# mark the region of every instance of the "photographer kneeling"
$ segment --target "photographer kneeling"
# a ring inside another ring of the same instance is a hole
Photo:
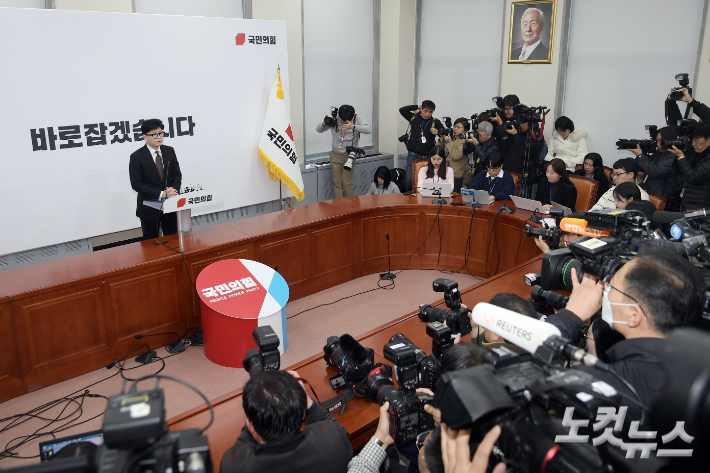
[[[682,208],[685,209],[689,206],[706,208],[710,206],[710,122],[704,122],[695,127],[692,134],[692,152],[687,154],[674,146],[669,151],[678,158],[678,165],[682,173],[686,180],[686,184],[682,199]]]
[[[628,382],[636,389],[643,404],[649,408],[658,396],[667,378],[660,361],[663,356],[663,340],[669,332],[678,327],[693,325],[700,319],[705,298],[705,282],[700,272],[681,256],[664,248],[646,247],[638,251],[638,256],[622,266],[613,276],[604,281],[599,281],[587,275],[579,283],[575,270],[572,271],[573,291],[565,308],[546,319],[560,330],[561,336],[577,344],[584,334],[585,325],[600,308],[602,312],[602,320],[623,335],[626,339],[613,345],[606,353],[610,361],[609,368]],[[628,389],[613,374],[580,365],[579,369],[585,370],[622,392],[628,393]]]
[[[247,420],[234,446],[225,452],[220,465],[221,473],[267,472],[271,473],[300,471],[307,472],[345,472],[353,453],[347,431],[320,404],[316,403],[308,396],[297,372],[265,371],[251,378],[243,388],[242,403]],[[300,430],[303,420],[307,424],[304,430]]]

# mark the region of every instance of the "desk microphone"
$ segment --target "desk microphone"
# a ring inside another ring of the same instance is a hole
[[[507,194],[504,203],[504,205],[499,207],[497,210],[498,213],[506,213],[511,214],[509,213],[514,213],[515,210],[507,206],[507,204],[509,197]]]
[[[179,336],[176,332],[165,332],[167,333],[149,334],[145,335],[139,334],[134,336],[134,339],[140,339],[144,337],[157,336],[170,334],[174,334],[176,336],[176,340],[165,346],[166,351],[171,354],[179,353],[185,350],[184,344],[182,342]]]
[[[388,257],[388,271],[389,272],[380,274],[381,279],[384,280],[392,280],[396,278],[396,275],[391,272],[391,259],[389,239],[389,234],[386,234],[387,245]]]

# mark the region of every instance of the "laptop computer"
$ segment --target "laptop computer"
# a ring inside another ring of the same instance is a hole
[[[448,183],[435,183],[432,182],[428,183],[422,183],[421,186],[421,192],[420,192],[423,197],[435,197],[450,198],[453,190],[453,185]]]
[[[463,202],[476,202],[483,205],[489,205],[490,203],[489,195],[488,191],[483,190],[467,189],[462,188],[461,193]]]
[[[543,205],[540,201],[518,197],[516,196],[509,196],[517,208],[534,212],[535,211],[542,214],[548,214],[549,212],[545,211]],[[571,209],[553,201],[552,200],[551,205],[555,208],[562,209],[565,217],[571,214]]]

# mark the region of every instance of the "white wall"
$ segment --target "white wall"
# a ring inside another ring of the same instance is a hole
[[[664,100],[671,87],[677,86],[674,74],[685,72],[694,75],[703,6],[703,0],[674,0],[673,11],[682,11],[683,15],[659,14],[669,8],[666,0],[596,0],[592,2],[573,1],[570,35],[569,64],[565,97],[564,114],[573,120],[576,128],[588,130],[588,150],[600,153],[608,167],[619,159],[631,156],[628,151],[615,150],[614,142],[619,138],[648,138],[644,126],[648,124],[664,126]],[[685,104],[681,104],[681,111],[685,111]]]
[[[418,103],[426,99],[434,101],[436,105],[435,117],[449,116],[454,120],[459,117],[467,117],[493,107],[491,98],[498,94],[501,61],[500,48],[500,30],[504,13],[504,3],[499,0],[422,0],[421,65],[418,98]]]
[[[338,107],[344,104],[352,105],[358,115],[371,125],[373,112],[374,4],[373,0],[303,0],[303,23],[306,151],[308,155],[331,150],[332,137],[330,132],[318,133],[314,130],[330,110],[330,106]],[[360,136],[360,146],[372,146],[372,134]]]
[[[29,8],[36,8],[45,9],[45,0],[0,0],[0,7]]]
[[[103,0],[99,1],[95,0],[54,0],[55,9],[62,10],[78,10],[89,11],[112,12],[132,13],[133,9],[132,0]]]
[[[134,0],[136,13],[153,14],[163,14],[193,16],[243,18],[242,4],[242,0]]]

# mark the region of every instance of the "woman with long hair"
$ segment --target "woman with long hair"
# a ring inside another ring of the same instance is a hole
[[[385,166],[381,166],[375,171],[374,180],[371,184],[369,189],[366,195],[377,194],[402,193],[396,183],[391,180],[390,170]]]
[[[545,163],[545,173],[539,182],[537,193],[537,198],[543,205],[544,210],[547,211],[552,207],[551,201],[571,209],[574,213],[577,197],[577,189],[571,181],[568,175],[565,162],[562,159],[557,158]]]
[[[429,154],[428,166],[420,168],[418,175],[417,187],[420,192],[423,183],[447,183],[451,184],[453,189],[454,181],[454,172],[452,168],[445,165],[445,151],[443,147],[434,146]]]
[[[602,158],[598,153],[589,153],[584,157],[583,168],[574,172],[574,175],[577,175],[594,179],[599,183],[597,194],[599,197],[609,190],[609,179],[605,173]]]

